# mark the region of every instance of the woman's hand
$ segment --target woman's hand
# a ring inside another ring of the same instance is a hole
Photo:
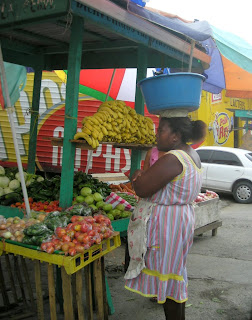
[[[143,170],[138,169],[138,170],[135,171],[132,176],[131,180],[132,182],[136,181],[139,176],[141,176],[141,175],[143,171]]]

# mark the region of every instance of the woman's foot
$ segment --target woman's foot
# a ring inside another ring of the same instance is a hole
[[[150,300],[152,302],[157,302],[157,297],[151,297]]]

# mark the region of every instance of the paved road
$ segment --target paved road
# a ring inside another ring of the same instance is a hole
[[[252,307],[252,238],[251,234],[252,216],[252,204],[247,205],[243,205],[235,203],[231,196],[220,195],[221,218],[224,225],[218,231],[217,236],[212,237],[210,231],[200,236],[194,238],[194,243],[188,258],[189,294],[186,311],[186,320],[249,320]],[[123,270],[123,262],[124,244],[122,247],[111,253],[107,258],[107,266],[110,271],[107,275],[115,309],[115,313],[109,317],[113,320],[137,319],[142,320],[164,319],[164,316],[162,307],[136,294],[131,293],[124,289]],[[113,272],[112,269],[117,269],[117,272]]]

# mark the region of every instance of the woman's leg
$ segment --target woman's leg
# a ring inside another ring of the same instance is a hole
[[[165,303],[163,305],[166,318],[166,320],[185,320],[185,302],[183,303],[178,303],[170,299],[167,299]]]
[[[125,250],[125,260],[124,271],[126,274],[130,261],[130,259],[128,247],[128,238],[127,240]]]

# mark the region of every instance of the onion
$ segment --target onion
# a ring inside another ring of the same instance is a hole
[[[5,239],[8,239],[12,237],[13,236],[11,232],[8,231],[4,233],[3,236]]]
[[[6,224],[0,224],[0,230],[4,230],[8,227],[7,226]]]

